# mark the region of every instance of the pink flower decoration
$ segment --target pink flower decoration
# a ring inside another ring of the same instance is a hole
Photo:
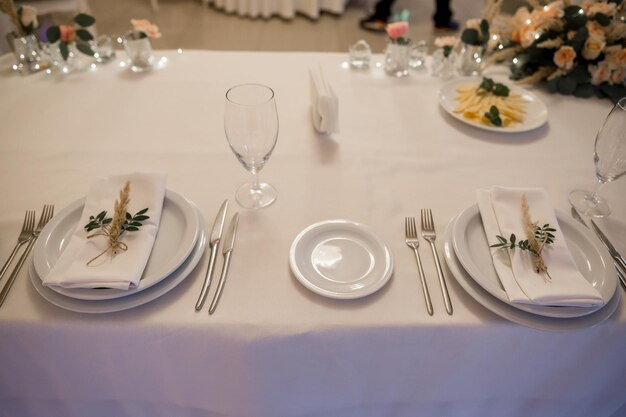
[[[134,30],[139,31],[145,33],[148,37],[153,38],[160,38],[161,36],[158,26],[145,19],[131,19],[131,23],[133,26]]]
[[[60,34],[60,39],[61,41],[69,43],[74,41],[75,37],[75,30],[74,26],[68,25],[63,25],[63,24],[59,26]]]
[[[396,22],[391,23],[386,26],[386,30],[388,35],[391,39],[395,39],[402,38],[408,31],[409,27],[408,22],[402,21]]]

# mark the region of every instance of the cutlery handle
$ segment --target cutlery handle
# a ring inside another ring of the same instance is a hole
[[[210,285],[214,269],[218,246],[214,245],[210,248],[211,250],[210,257],[206,275],[201,292],[196,304],[195,309],[197,311],[201,309],[206,299]]]
[[[224,256],[224,262],[222,272],[220,276],[217,289],[213,299],[209,308],[209,314],[213,314],[213,313],[217,307],[217,305],[221,296],[222,291],[229,271],[230,259],[232,252],[228,251]]]
[[[1,280],[8,269],[18,250],[25,242],[26,241],[22,241],[22,242],[17,243],[9,257],[5,264],[3,266],[0,272],[0,280]]]
[[[616,263],[617,274],[621,285],[624,291],[626,291],[626,277],[623,272],[623,270],[622,272]]]
[[[448,315],[453,315],[453,310],[449,294],[441,266],[437,251],[435,245],[434,241],[430,241],[430,243],[437,270],[443,297],[446,309]]]
[[[0,307],[2,306],[18,274],[22,267],[25,262],[28,255],[34,245],[36,238],[31,238],[26,249],[19,259],[13,271],[9,277],[2,290],[0,293]]]
[[[413,248],[416,260],[418,266],[418,270],[422,288],[425,302],[427,309],[428,314],[431,316],[433,315],[433,308],[431,299],[427,285],[419,253],[417,248]]]

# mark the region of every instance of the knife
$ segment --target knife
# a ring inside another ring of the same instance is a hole
[[[197,311],[201,309],[205,301],[211,281],[218,249],[223,230],[228,204],[226,199],[222,204],[214,223],[209,242],[210,256],[206,276],[201,291],[200,295],[196,304],[195,309]]]
[[[593,229],[599,238],[604,244],[615,261],[617,263],[620,265],[624,273],[626,273],[626,261],[617,250],[593,220],[594,219],[589,219]]]
[[[611,251],[611,250],[607,244],[601,236],[604,236],[604,234],[601,235],[597,233],[599,229],[591,219],[592,224],[597,228],[594,230],[611,255],[614,260],[615,267],[617,271],[617,275],[624,290],[626,290],[626,275],[625,277],[626,270],[620,270],[621,263],[618,263],[617,259]],[[571,212],[573,217],[583,225],[587,228],[589,228],[582,217],[574,207],[571,207]],[[608,244],[612,247],[610,243]],[[619,257],[619,254],[616,255]]]
[[[225,236],[223,250],[224,261],[221,274],[219,280],[217,289],[209,309],[209,314],[213,314],[213,313],[217,307],[229,269],[230,261],[235,241],[239,218],[239,214],[237,212],[233,217]]]

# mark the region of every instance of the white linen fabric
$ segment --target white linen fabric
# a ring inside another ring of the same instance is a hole
[[[433,210],[439,254],[443,259],[443,233],[449,221],[475,201],[475,191],[495,185],[546,188],[556,210],[569,211],[568,191],[593,185],[592,143],[611,106],[609,100],[568,98],[536,90],[549,109],[549,124],[533,131],[514,135],[478,130],[451,117],[436,103],[442,81],[423,70],[400,80],[384,74],[381,55],[374,55],[369,71],[353,71],[343,66],[348,54],[187,51],[156,51],[168,59],[167,67],[137,75],[119,66],[125,55],[97,69],[59,77],[39,73],[26,77],[0,72],[0,179],[0,258],[11,252],[26,210],[51,202],[60,210],[83,196],[94,178],[117,172],[168,172],[168,188],[195,202],[210,227],[224,198],[230,200],[229,216],[239,210],[240,222],[229,273],[216,313],[194,310],[206,272],[208,252],[193,273],[174,290],[141,307],[106,315],[80,314],[58,308],[41,297],[33,287],[25,264],[0,311],[0,417],[41,417],[417,417],[625,417],[626,359],[626,296],[621,299],[616,313],[602,324],[576,331],[548,332],[524,327],[499,318],[470,297],[442,265],[455,314],[446,315],[433,258],[423,240],[420,251],[435,314],[426,313],[414,255],[404,242],[404,219],[427,207]],[[330,300],[306,290],[289,271],[288,254],[293,239],[309,224],[328,219],[348,219],[368,225],[394,254],[394,275],[381,291],[359,300]],[[224,93],[232,86],[246,82],[262,83],[274,89],[280,121],[279,141],[260,177],[278,188],[279,198],[269,208],[253,211],[238,209],[233,192],[249,177],[229,148],[223,130]],[[321,63],[342,104],[339,140],[321,140],[311,125],[308,68]],[[602,188],[614,211],[599,224],[618,248],[626,254],[626,181],[619,179]],[[224,258],[219,255],[209,297],[213,295]],[[0,60],[0,68],[9,68],[13,60],[9,55]]]
[[[215,7],[228,13],[235,13],[240,16],[254,18],[258,17],[269,18],[276,15],[286,19],[293,19],[297,12],[314,19],[317,19],[322,11],[337,14],[343,14],[347,0],[203,0],[203,3],[211,4]]]
[[[314,66],[309,70],[310,78],[311,116],[314,127],[318,132],[326,134],[339,133],[339,105],[337,96],[327,80],[322,66]]]
[[[58,286],[66,288],[104,288],[128,289],[138,285],[151,252],[158,231],[165,192],[166,173],[134,173],[99,178],[93,183],[87,196],[81,218],[66,248],[43,281],[44,286]],[[87,264],[108,249],[108,239],[104,236],[87,237],[102,232],[98,229],[86,232],[84,227],[90,220],[90,216],[95,216],[103,210],[107,210],[107,217],[112,217],[114,212],[114,204],[126,182],[130,181],[130,200],[126,211],[132,215],[147,207],[149,219],[144,220],[142,225],[138,231],[124,232],[123,242],[128,248],[113,255],[108,251],[88,266]]]
[[[526,195],[531,220],[538,222],[539,227],[549,223],[556,230],[554,242],[543,250],[542,256],[548,268],[549,277],[544,274],[538,274],[535,270],[534,254],[517,249],[508,249],[491,248],[494,265],[510,301],[516,303],[558,306],[571,306],[590,307],[604,304],[604,300],[596,289],[580,273],[572,257],[560,228],[548,195],[543,189],[510,188],[494,186],[489,190],[477,190],[477,200],[487,239],[491,246],[499,242],[496,235],[508,238],[514,233],[519,241],[527,238],[522,215],[522,196]]]

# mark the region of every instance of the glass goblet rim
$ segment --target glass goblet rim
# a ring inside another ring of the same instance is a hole
[[[239,106],[248,107],[252,107],[261,106],[271,102],[275,96],[274,90],[270,87],[266,85],[258,83],[244,83],[233,86],[226,91],[225,97],[228,102]],[[268,91],[269,95],[266,99],[258,102],[252,103],[247,103],[239,102],[230,97],[230,93],[237,89],[243,87],[259,87],[263,89]]]

